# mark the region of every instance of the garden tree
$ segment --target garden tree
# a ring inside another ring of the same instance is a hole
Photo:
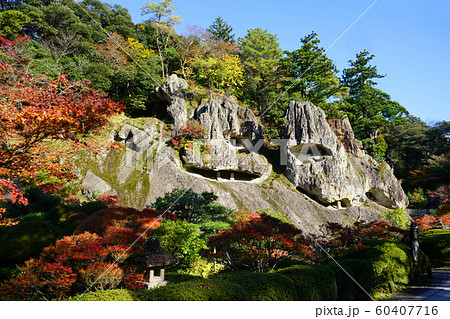
[[[181,22],[181,16],[172,15],[176,7],[172,5],[173,0],[163,0],[158,3],[146,3],[146,6],[142,8],[142,15],[150,14],[152,15],[151,20],[155,22],[156,28],[156,44],[158,52],[160,58],[162,77],[165,78],[165,70],[162,52],[162,46],[161,42],[160,37],[164,33],[169,33],[173,25]],[[167,46],[169,35],[167,34],[166,38],[164,47]]]
[[[225,54],[220,58],[209,57],[207,60],[201,59],[197,59],[192,63],[194,68],[195,69],[199,79],[206,79],[210,94],[210,98],[212,98],[212,89],[215,88],[222,92],[227,88],[235,89],[243,84],[243,74],[244,70],[241,66],[239,57],[236,55],[231,55]]]
[[[282,60],[283,66],[287,74],[288,93],[295,99],[307,100],[322,108],[328,100],[333,97],[339,99],[346,96],[348,89],[340,85],[337,75],[338,71],[333,61],[326,56],[324,48],[319,46],[320,42],[317,33],[313,32],[300,40],[302,44],[300,49],[290,52],[285,52],[287,57]]]
[[[256,272],[267,272],[276,268],[278,263],[283,260],[292,257],[307,258],[311,258],[310,241],[301,235],[300,231],[290,224],[284,223],[277,219],[267,215],[258,215],[247,221],[241,221],[231,225],[230,229],[223,230],[216,236],[209,237],[208,242],[210,249],[206,254],[219,260],[223,264],[232,271],[244,267]]]
[[[233,29],[230,25],[219,16],[219,17],[214,20],[213,24],[209,26],[209,28],[205,30],[210,34],[213,39],[218,42],[226,42],[233,43],[235,42],[234,37],[232,33]]]
[[[264,114],[268,91],[276,85],[277,69],[279,65],[279,60],[282,55],[276,35],[271,34],[260,28],[249,30],[247,34],[244,38],[239,39],[239,45],[244,68],[248,76],[245,80],[250,81],[249,86],[250,94],[255,93],[259,98],[259,109],[262,114]]]
[[[159,211],[169,211],[174,214],[179,218],[187,221],[191,223],[201,223],[207,219],[217,219],[222,217],[223,211],[215,209],[218,207],[214,203],[218,197],[211,192],[205,192],[198,194],[191,190],[181,189],[175,189],[170,192],[165,193],[164,197],[158,197],[154,203],[149,205]],[[226,215],[229,212],[225,212]]]
[[[350,68],[343,70],[343,75],[340,84],[349,88],[349,96],[345,98],[340,109],[348,115],[357,138],[361,140],[370,149],[373,156],[379,160],[383,160],[387,146],[383,134],[387,133],[389,128],[405,122],[405,116],[409,114],[406,109],[397,102],[392,100],[388,94],[373,87],[377,84],[373,79],[385,77],[383,75],[379,75],[376,67],[368,64],[375,57],[365,50],[356,55],[356,61],[349,60]]]

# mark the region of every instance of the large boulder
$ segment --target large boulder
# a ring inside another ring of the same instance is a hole
[[[340,141],[328,123],[323,110],[309,102],[300,102],[292,101],[289,106],[287,113],[286,135],[287,143],[287,160],[286,175],[291,182],[300,190],[324,205],[333,205],[337,207],[348,206],[360,206],[368,201],[372,201],[389,208],[405,208],[408,204],[407,198],[399,182],[395,177],[391,168],[385,163],[379,164],[369,156],[362,153],[359,144],[354,138],[350,123],[342,123],[338,132],[342,132],[341,140],[347,143],[347,147]]]

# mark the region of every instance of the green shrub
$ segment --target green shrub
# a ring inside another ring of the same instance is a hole
[[[202,277],[188,274],[172,273],[166,273],[165,276],[165,281],[166,279],[169,283],[170,284],[174,284],[189,281],[201,279]]]
[[[336,280],[337,288],[337,300],[343,300],[347,301],[352,300],[356,300],[356,285],[353,280],[349,276],[349,275],[354,278],[354,274],[351,268],[346,265],[341,265],[341,267],[334,263],[326,264],[334,271]],[[341,269],[344,268],[344,270]]]
[[[420,234],[420,247],[423,252],[429,257],[431,265],[434,267],[450,267],[450,230],[438,229],[432,229]]]
[[[124,289],[112,289],[114,290],[97,291],[93,292],[89,292],[83,295],[78,301],[132,301],[136,300],[135,297],[135,293],[132,291]],[[77,301],[81,295],[77,295],[70,298],[69,301]]]
[[[336,300],[337,296],[337,286],[333,270],[327,266],[315,264],[308,265],[298,265],[278,270],[277,273],[285,276],[293,280],[298,296],[299,300],[314,301],[323,301]]]
[[[186,221],[178,221],[166,220],[150,234],[157,237],[164,252],[173,254],[180,258],[180,264],[174,267],[177,269],[187,270],[188,269],[195,269],[191,265],[196,263],[200,257],[199,252],[202,249],[207,248],[204,240],[200,238],[201,234],[199,227],[199,225],[193,224]]]
[[[377,240],[363,242],[368,247],[352,253],[346,257],[353,259],[362,259],[371,261],[375,277],[375,289],[383,291],[388,291],[393,292],[400,286],[408,285],[413,282],[418,272],[426,272],[426,267],[421,263],[414,263],[412,259],[411,248],[403,243],[397,242],[392,242]]]
[[[358,283],[357,284],[351,279],[341,270],[341,273],[336,273],[336,277],[345,275],[350,282],[354,284],[354,296],[355,300],[370,300],[370,297],[366,293],[366,292],[371,295],[375,286],[375,274],[373,269],[372,262],[368,260],[358,259],[344,259],[338,261],[341,266],[345,269],[350,269],[352,273],[351,274]],[[352,289],[350,287],[350,294]],[[360,288],[362,287],[364,291]]]
[[[407,229],[409,225],[409,217],[406,212],[406,210],[401,208],[398,208],[394,210],[388,210],[381,213],[379,217],[384,220],[385,220],[392,226],[397,227],[403,229]]]
[[[217,275],[218,278],[233,282],[241,285],[249,294],[249,299],[253,301],[293,301],[298,299],[294,284],[292,280],[279,274],[273,273],[236,272],[228,272]]]
[[[48,246],[55,243],[59,228],[47,221],[43,220],[39,214],[32,214],[34,215],[21,218],[19,224],[0,230],[0,260],[2,266],[13,266],[17,264],[20,264],[32,257],[37,257],[44,247]]]
[[[200,279],[198,280],[187,281],[176,284],[170,284],[166,286],[149,290],[142,290],[136,293],[138,300],[149,301],[153,300],[156,301],[233,301],[248,300],[248,292],[241,286],[233,282],[219,279]]]

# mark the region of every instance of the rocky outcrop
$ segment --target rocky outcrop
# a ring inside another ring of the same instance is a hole
[[[197,109],[195,116],[199,123],[206,128],[206,134],[204,144],[194,144],[192,149],[187,148],[182,151],[181,158],[186,169],[192,173],[196,173],[208,178],[252,181],[270,175],[271,168],[266,159],[255,151],[252,143],[257,143],[262,134],[262,129],[255,116],[251,110],[240,107],[232,97],[222,97],[218,99],[212,99]],[[207,145],[209,151],[202,151]]]
[[[361,156],[364,154],[362,150],[362,142],[356,139],[350,121],[346,115],[343,119],[339,118],[326,120],[328,123],[340,142],[344,145],[345,150],[352,155]]]
[[[217,99],[212,99],[199,107],[196,111],[195,118],[199,121],[201,125],[205,127],[207,131],[207,138],[210,139],[238,139],[236,140],[247,139],[253,141],[262,138],[262,128],[257,118],[251,110],[239,106],[236,101],[232,96],[221,96]]]
[[[187,110],[186,103],[184,99],[184,93],[188,87],[187,82],[183,79],[178,78],[174,73],[173,75],[169,76],[161,87],[156,88],[155,93],[150,98],[153,109],[153,114],[157,117],[158,114],[166,114],[162,117],[167,117],[172,120],[173,130],[177,131],[181,126],[186,126],[187,116]]]
[[[291,102],[287,114],[286,136],[287,142],[287,160],[286,175],[291,182],[300,190],[324,205],[333,205],[337,207],[348,206],[360,206],[370,200],[389,208],[406,207],[408,203],[407,198],[392,170],[387,164],[378,164],[370,156],[362,154],[359,149],[359,143],[354,141],[353,132],[349,123],[342,123],[342,139],[352,145],[354,152],[346,153],[346,147],[340,141],[327,122],[324,112],[319,108],[308,102]]]

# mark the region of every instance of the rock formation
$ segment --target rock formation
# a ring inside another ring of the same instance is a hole
[[[286,134],[287,144],[287,159],[286,176],[300,191],[304,192],[324,205],[349,206],[360,206],[370,200],[389,208],[406,207],[409,202],[398,181],[393,174],[393,170],[386,164],[378,164],[369,156],[362,153],[359,145],[354,138],[350,123],[343,122],[340,129],[342,141],[347,142],[349,153],[345,152],[346,147],[340,141],[327,122],[323,110],[308,102],[291,102],[287,114]]]
[[[358,220],[372,221],[387,207],[405,207],[408,203],[406,197],[390,167],[384,164],[380,165],[362,151],[360,143],[355,139],[350,123],[346,119],[331,121],[329,125],[322,110],[308,102],[291,102],[287,114],[285,164],[286,170],[284,174],[274,174],[267,159],[257,152],[262,144],[262,129],[257,118],[251,110],[240,107],[232,97],[223,96],[217,99],[212,99],[191,112],[193,119],[206,128],[205,145],[210,145],[211,151],[204,151],[195,146],[175,153],[169,142],[173,137],[162,121],[155,118],[124,119],[121,123],[116,122],[111,128],[111,139],[122,143],[126,146],[125,150],[104,151],[97,154],[75,154],[71,160],[74,170],[83,182],[84,193],[88,196],[105,193],[118,195],[126,206],[142,209],[160,197],[176,188],[187,188],[199,193],[207,191],[218,195],[218,203],[232,209],[241,208],[256,212],[260,209],[279,211],[306,233],[320,233],[322,224],[333,222],[348,225]],[[157,106],[165,105],[166,120],[172,120],[174,129],[186,125],[186,105],[182,97],[185,83],[172,75],[152,97]]]
[[[178,78],[174,73],[173,75],[169,76],[162,86],[157,88],[154,94],[150,97],[153,107],[155,115],[168,113],[168,117],[172,119],[173,128],[176,132],[181,126],[186,126],[187,116],[187,109],[184,97],[184,93],[188,87],[187,82],[183,79]]]
[[[251,181],[266,176],[270,176],[271,168],[266,159],[255,151],[252,143],[258,143],[262,135],[262,129],[256,117],[251,110],[240,107],[233,97],[226,97],[222,96],[218,100],[212,99],[197,109],[195,116],[199,123],[206,128],[206,134],[204,143],[211,149],[208,151],[202,152],[199,145],[194,145],[193,149],[184,149],[181,158],[187,170],[193,173],[197,173],[205,177],[233,180],[242,180]]]

